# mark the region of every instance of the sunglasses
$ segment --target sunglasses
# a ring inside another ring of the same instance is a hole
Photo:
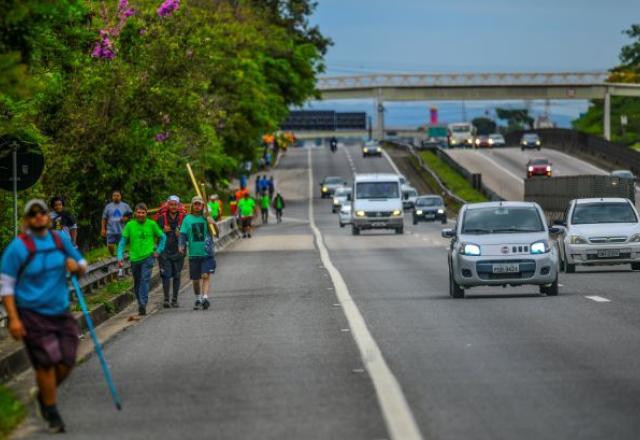
[[[40,209],[32,209],[27,213],[27,217],[32,218],[34,218],[38,216],[39,215],[48,215],[48,211]]]

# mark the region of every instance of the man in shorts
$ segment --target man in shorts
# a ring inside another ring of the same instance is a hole
[[[101,234],[103,238],[106,238],[106,244],[111,255],[115,256],[116,247],[120,241],[123,229],[125,224],[131,217],[132,211],[129,205],[122,201],[122,193],[118,190],[112,191],[112,201],[105,206],[102,217],[102,225]]]
[[[66,276],[68,271],[79,276],[86,271],[87,263],[66,234],[48,230],[50,219],[46,202],[36,199],[28,202],[25,208],[25,233],[14,239],[5,250],[1,261],[0,280],[2,286],[0,292],[9,319],[8,330],[14,339],[23,341],[26,351],[35,371],[36,381],[38,387],[37,398],[39,412],[48,424],[49,432],[65,432],[65,426],[56,406],[57,387],[67,378],[75,364],[80,329],[69,309],[69,293]]]
[[[204,215],[204,200],[198,196],[194,196],[191,202],[191,213],[184,218],[180,229],[180,251],[183,255],[188,251],[190,277],[196,299],[193,310],[207,310],[210,305],[208,297],[211,276],[215,273],[216,265],[213,238],[209,228],[209,224],[213,225],[214,231],[218,235],[218,228],[213,218]]]
[[[251,238],[251,230],[253,217],[255,216],[255,200],[251,198],[247,192],[242,199],[238,203],[238,210],[241,222],[242,231],[243,233],[243,238]]]

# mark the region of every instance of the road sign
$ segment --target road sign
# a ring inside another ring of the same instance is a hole
[[[15,190],[19,191],[27,189],[34,185],[41,176],[44,169],[44,158],[41,149],[37,144],[23,141],[19,139],[9,136],[2,136],[0,139],[0,188],[9,191]],[[17,184],[15,188],[13,180],[14,170],[14,150],[16,154],[15,160]]]

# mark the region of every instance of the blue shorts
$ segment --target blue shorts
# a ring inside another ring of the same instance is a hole
[[[209,274],[210,276],[214,274],[216,269],[216,261],[214,257],[195,257],[193,258],[189,258],[189,271],[191,280],[197,280],[201,279],[203,274]]]
[[[121,234],[107,234],[106,238],[106,242],[108,245],[113,244],[117,245],[120,242],[121,238]]]

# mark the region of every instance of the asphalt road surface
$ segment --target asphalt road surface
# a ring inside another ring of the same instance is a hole
[[[357,147],[347,147],[333,154],[324,149],[290,151],[281,163],[277,178],[288,201],[284,224],[261,227],[252,239],[241,241],[219,256],[211,311],[190,311],[191,293],[183,294],[181,309],[158,312],[110,342],[105,350],[125,403],[121,414],[113,410],[94,357],[79,367],[60,393],[61,410],[69,426],[67,438],[364,439],[401,438],[392,429],[399,420],[414,422],[424,439],[640,439],[640,301],[637,288],[640,275],[622,267],[560,275],[560,297],[538,296],[536,287],[471,289],[463,301],[449,298],[446,259],[447,240],[440,238],[440,224],[406,225],[404,236],[375,231],[352,237],[349,228],[340,228],[328,200],[320,200],[317,182],[325,175],[342,175],[350,180],[353,172],[393,171],[386,158],[362,158]],[[315,242],[308,214],[308,162],[311,156],[313,176],[313,215],[322,246]],[[380,362],[388,371],[370,366],[380,349]],[[327,257],[336,270],[327,272]],[[365,340],[371,351],[361,351]],[[336,284],[336,272],[345,284]],[[322,259],[318,249],[329,250]]]

